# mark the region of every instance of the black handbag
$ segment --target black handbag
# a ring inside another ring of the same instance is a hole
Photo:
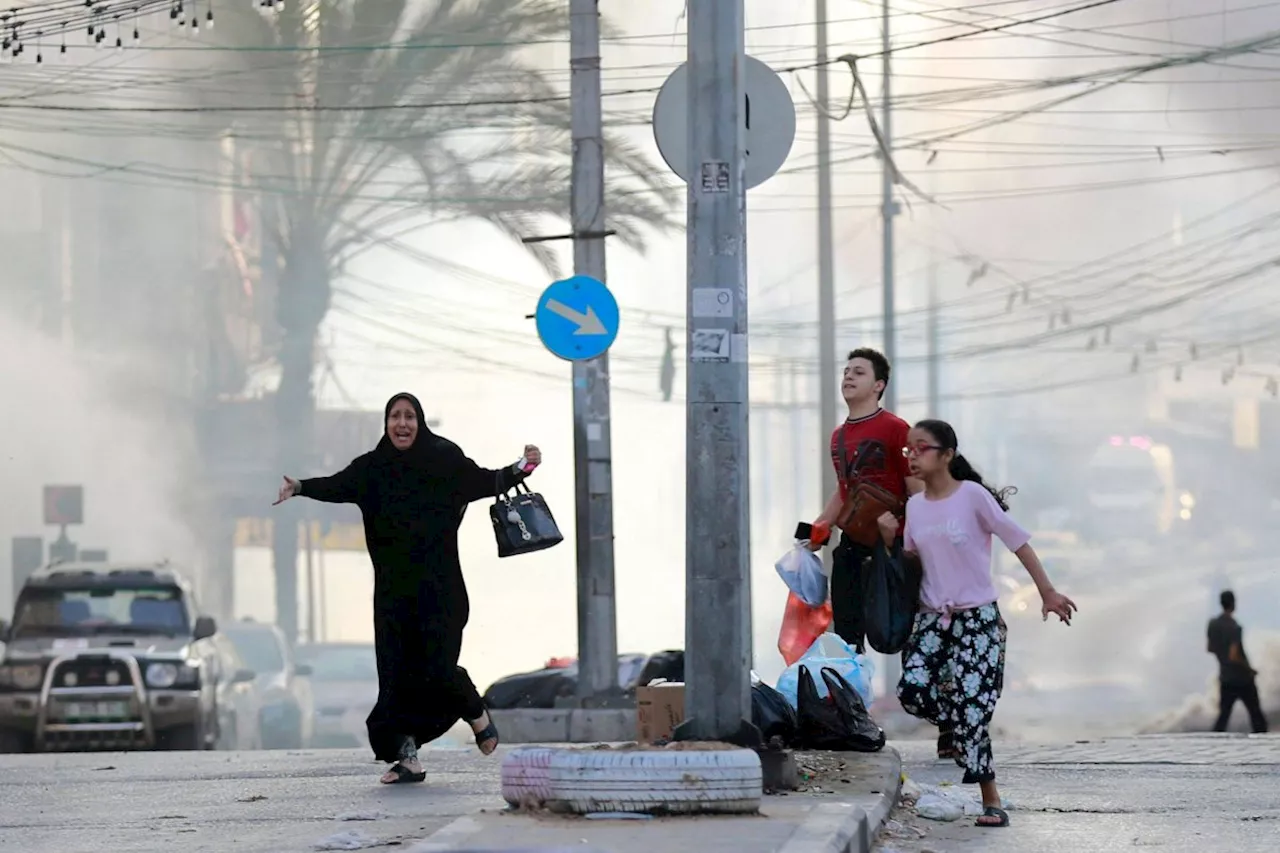
[[[874,650],[883,654],[897,654],[904,650],[912,633],[919,604],[920,589],[922,578],[921,565],[917,559],[904,551],[900,542],[888,549],[881,540],[874,548],[872,555],[864,559],[862,573],[862,599],[867,642]]]
[[[498,492],[490,513],[496,539],[499,558],[531,553],[552,547],[563,541],[563,537],[545,500],[541,494],[531,492],[523,482],[508,492]]]

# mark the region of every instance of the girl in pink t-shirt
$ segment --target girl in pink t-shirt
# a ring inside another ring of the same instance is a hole
[[[958,452],[954,428],[941,420],[921,420],[908,434],[907,454],[911,474],[925,482],[924,491],[907,500],[903,550],[919,556],[923,569],[919,611],[910,640],[903,654],[903,674],[897,691],[903,710],[940,728],[939,751],[949,744],[951,754],[965,771],[963,782],[980,784],[985,813],[976,822],[985,827],[1006,827],[1009,822],[996,786],[989,727],[1003,683],[1007,629],[997,606],[998,595],[991,577],[991,539],[995,535],[1019,558],[1041,593],[1043,618],[1053,613],[1069,626],[1076,604],[1054,589],[1029,542],[1030,535],[1008,516],[1003,494],[992,490]],[[896,532],[897,520],[887,513],[880,522],[887,543]]]

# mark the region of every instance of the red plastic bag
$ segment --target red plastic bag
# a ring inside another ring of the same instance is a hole
[[[778,640],[778,649],[788,666],[800,660],[818,638],[827,631],[832,621],[832,607],[829,599],[818,607],[811,607],[793,593],[789,593],[785,608]]]

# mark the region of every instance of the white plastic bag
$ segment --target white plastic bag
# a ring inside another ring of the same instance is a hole
[[[836,634],[828,632],[818,638],[800,660],[785,669],[778,679],[776,688],[794,708],[798,708],[799,669],[802,665],[808,669],[817,689],[819,697],[824,698],[828,695],[828,689],[820,674],[822,668],[830,667],[840,674],[857,692],[869,709],[874,700],[872,681],[875,670],[874,664],[866,655],[860,655]]]
[[[820,607],[828,598],[828,581],[820,554],[810,550],[808,540],[801,540],[775,563],[776,570],[791,591],[810,607]]]

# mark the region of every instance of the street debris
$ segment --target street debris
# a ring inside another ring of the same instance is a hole
[[[880,831],[879,838],[916,841],[927,837],[928,832],[923,828],[907,824],[895,819],[888,819]]]
[[[237,797],[237,802],[244,803],[253,803],[268,800],[267,796],[258,794],[256,794],[238,798]]]
[[[645,743],[631,742],[619,744],[596,744],[584,749],[591,751],[617,751],[621,752],[646,751],[708,752],[713,751],[735,751],[742,748],[731,744],[719,742],[678,741],[660,740],[651,744]]]
[[[336,816],[335,820],[340,821],[377,821],[389,816],[379,810],[366,810],[364,811],[355,811],[342,813]]]
[[[358,830],[350,830],[335,834],[316,842],[314,849],[320,851],[344,851],[364,849],[382,845],[381,841]]]
[[[799,781],[797,793],[835,793],[832,786],[837,782],[849,785],[851,773],[848,763],[839,753],[817,752],[799,752],[794,755],[798,771]]]
[[[919,817],[931,820],[946,822],[956,821],[966,816],[977,817],[983,815],[983,804],[975,786],[958,787],[949,784],[933,785],[921,785],[903,775],[899,802],[913,809]],[[1010,810],[1013,806],[1005,799],[1002,804],[1005,810]]]

